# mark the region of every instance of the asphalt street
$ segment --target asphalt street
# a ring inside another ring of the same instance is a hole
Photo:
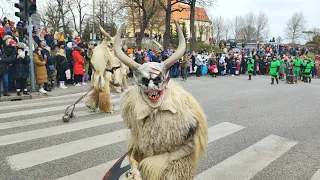
[[[287,84],[283,82],[270,86],[270,79],[266,76],[253,76],[252,81],[248,81],[246,76],[213,78],[207,75],[206,77],[191,77],[185,82],[175,79],[198,100],[207,115],[209,132],[209,142],[207,148],[207,155],[202,159],[196,180],[320,180],[320,120],[319,116],[320,98],[320,79],[315,79],[310,83]],[[126,144],[127,130],[119,114],[119,102],[120,94],[112,94],[112,101],[117,111],[113,114],[105,114],[88,110],[82,100],[75,110],[76,117],[68,123],[62,122],[61,118],[67,105],[71,104],[85,93],[79,91],[74,93],[16,102],[0,102],[0,180],[100,180],[117,159],[121,157],[126,151]]]

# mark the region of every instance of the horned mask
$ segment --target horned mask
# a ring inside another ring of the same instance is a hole
[[[169,80],[170,69],[172,65],[176,63],[184,54],[186,48],[186,44],[184,36],[177,22],[175,22],[179,38],[179,44],[178,48],[175,53],[163,62],[162,63],[152,62],[145,63],[141,65],[137,63],[130,58],[122,51],[120,43],[120,38],[122,31],[124,27],[124,23],[118,31],[114,42],[115,53],[119,60],[133,70],[134,78],[136,82],[140,89],[141,96],[150,106],[154,108],[159,107],[162,103],[165,93],[167,84]]]
[[[107,45],[109,48],[113,49],[114,41],[114,37],[111,37],[100,25],[100,29],[101,33],[105,36],[105,41],[104,41]]]

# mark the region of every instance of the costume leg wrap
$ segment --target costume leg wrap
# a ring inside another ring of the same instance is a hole
[[[103,88],[99,93],[99,108],[101,112],[112,113],[114,112],[114,110],[110,100],[111,98],[110,88],[109,81],[105,81],[104,87]]]
[[[99,108],[101,112],[112,113],[114,112],[114,110],[110,101],[111,96],[109,95],[111,94],[104,91],[103,91],[99,93]]]
[[[94,110],[96,110],[97,106],[98,108],[99,96],[99,89],[94,88],[92,93],[89,96],[85,102],[86,106],[91,109]]]
[[[127,90],[127,79],[125,75],[124,75],[122,79],[122,90],[123,92],[126,88]]]

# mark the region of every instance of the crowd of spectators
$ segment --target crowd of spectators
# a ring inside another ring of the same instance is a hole
[[[72,37],[68,34],[65,35],[61,32],[55,32],[49,29],[37,29],[33,26],[32,36],[33,52],[30,51],[26,44],[29,44],[29,39],[27,31],[28,24],[24,22],[15,23],[6,17],[0,20],[0,80],[3,87],[3,94],[0,87],[0,95],[10,96],[10,91],[16,91],[17,95],[21,97],[21,94],[28,95],[28,85],[30,85],[30,53],[32,53],[34,58],[35,81],[40,93],[46,93],[53,90],[55,86],[57,86],[64,89],[67,88],[66,84],[70,84],[78,86],[85,85],[90,78],[91,71],[90,62],[94,47],[97,45],[95,42],[87,43],[81,40],[81,38],[76,36]]]

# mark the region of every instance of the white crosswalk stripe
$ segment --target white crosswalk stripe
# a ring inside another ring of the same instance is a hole
[[[5,152],[5,161],[13,173],[23,173],[27,179],[90,180],[95,180],[102,179],[107,170],[111,168],[118,159],[120,154],[124,154],[126,147],[119,151],[113,147],[119,145],[124,145],[130,131],[126,129],[119,112],[120,108],[119,106],[120,94],[113,94],[112,99],[115,109],[115,114],[105,114],[85,109],[85,105],[83,101],[77,104],[75,111],[76,117],[69,123],[62,124],[62,116],[67,104],[75,102],[77,98],[85,93],[79,93],[68,96],[45,98],[42,100],[31,100],[26,103],[16,103],[12,105],[4,106],[0,106],[0,129],[7,133],[0,134],[0,148],[9,148],[16,147],[17,151],[12,151]],[[249,180],[262,171],[274,161],[282,156],[299,142],[275,135],[269,135],[243,149],[239,149],[238,153],[227,158],[219,163],[209,162],[211,167],[201,170],[195,179],[204,180],[208,179],[213,180]],[[224,122],[208,127],[208,144],[213,143],[220,143],[233,138],[239,133],[247,131],[246,127],[228,122]],[[59,169],[62,162],[67,164],[69,169],[68,173],[56,173],[48,174],[46,177],[38,178],[37,173],[41,174],[44,170],[42,165],[51,164],[53,171],[65,172],[64,169]],[[102,161],[97,161],[93,152],[101,147],[107,151],[102,154],[108,154],[107,158]],[[64,160],[70,158],[77,162],[83,156],[93,156],[87,160],[90,165],[82,164],[75,165]],[[312,180],[320,180],[320,170],[313,175]],[[27,115],[31,116],[29,117],[13,121],[9,118],[18,117],[22,117]],[[88,132],[86,136],[78,138],[80,132],[82,134]],[[50,143],[53,137],[60,141]],[[45,116],[47,112],[56,113],[53,115]],[[36,108],[28,110],[22,110],[31,106]],[[123,164],[127,166],[128,162],[127,157]],[[214,153],[209,148],[207,153]],[[27,173],[35,170],[35,173]],[[22,129],[28,126],[27,130]]]
[[[320,168],[313,176],[311,179],[312,180],[320,180]]]
[[[298,143],[288,139],[273,135],[271,135],[258,142],[244,150],[229,158],[213,167],[198,175],[197,178],[203,180],[210,180],[214,179],[225,180],[233,180],[238,179],[245,180],[249,180],[253,177],[270,163],[278,158]]]
[[[31,110],[27,110],[15,112],[6,113],[2,113],[0,119],[2,119],[7,118],[20,116],[25,115],[29,115],[39,113],[43,113],[53,111],[63,110],[66,109],[66,106],[58,106],[54,107],[50,107],[35,109]],[[86,107],[85,103],[80,103],[75,107]],[[111,104],[112,103],[119,101],[119,99],[115,99],[111,100]]]

